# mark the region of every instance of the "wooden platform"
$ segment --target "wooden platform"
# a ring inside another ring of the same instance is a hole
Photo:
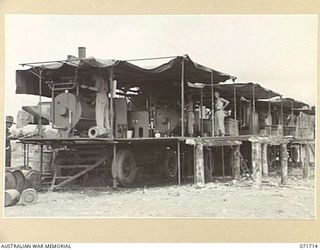
[[[183,142],[187,142],[193,140],[197,141],[201,141],[205,144],[209,143],[213,146],[217,145],[217,146],[225,144],[225,145],[229,145],[236,141],[241,141],[239,142],[248,141],[258,141],[262,143],[273,144],[277,145],[282,143],[289,142],[294,142],[296,143],[308,141],[308,142],[313,140],[309,139],[298,139],[285,137],[281,136],[253,135],[241,135],[237,136],[211,137],[163,137],[157,138],[153,137],[145,138],[113,138],[115,139],[107,138],[22,138],[18,139],[23,143],[28,144],[58,145],[83,144],[87,145],[108,144],[115,144],[148,143],[161,143],[176,142],[180,141]]]

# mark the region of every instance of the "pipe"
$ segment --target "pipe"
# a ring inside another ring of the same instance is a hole
[[[83,59],[86,58],[86,47],[78,47],[78,57],[79,59]]]

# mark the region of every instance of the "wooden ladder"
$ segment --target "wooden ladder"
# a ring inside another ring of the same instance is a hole
[[[247,165],[247,164],[241,153],[239,151],[240,155],[240,167],[242,175],[243,176],[247,177],[249,175],[252,180],[253,180],[252,174],[248,166]]]
[[[96,150],[82,149],[76,149],[74,150],[67,150],[63,151],[55,152],[53,162],[53,168],[54,170],[52,182],[49,191],[53,191],[63,187],[69,183],[72,182],[97,167],[101,165],[105,162],[107,156],[106,151],[94,149]]]

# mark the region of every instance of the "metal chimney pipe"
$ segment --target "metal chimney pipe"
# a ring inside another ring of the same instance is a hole
[[[86,58],[86,47],[78,47],[78,58],[82,59],[85,58]]]

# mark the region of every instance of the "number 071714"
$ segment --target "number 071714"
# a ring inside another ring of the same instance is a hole
[[[318,248],[318,244],[314,243],[303,243],[299,245],[301,247],[299,248],[309,249],[314,248]]]

